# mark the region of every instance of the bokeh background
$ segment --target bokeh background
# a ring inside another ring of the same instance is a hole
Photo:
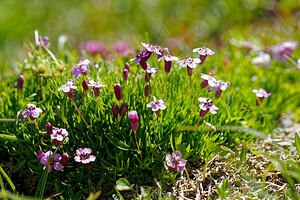
[[[156,44],[170,46],[175,45],[185,51],[204,45],[216,50],[227,47],[231,39],[248,40],[265,45],[271,45],[276,41],[281,42],[285,37],[285,40],[299,40],[299,34],[293,34],[299,32],[300,22],[300,0],[284,0],[280,1],[270,0],[0,0],[0,75],[1,79],[19,72],[16,62],[23,62],[26,52],[26,44],[34,41],[34,30],[38,30],[40,34],[50,36],[51,50],[55,53],[58,39],[60,35],[66,35],[71,47],[78,51],[81,42],[89,40],[99,40],[109,47],[114,42],[118,40],[125,40],[131,44],[132,48],[141,48],[138,42],[143,41],[151,41]]]

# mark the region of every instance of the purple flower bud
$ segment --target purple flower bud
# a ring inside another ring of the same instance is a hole
[[[73,94],[73,90],[71,88],[69,92],[67,92],[67,96],[71,99],[72,99],[74,95]]]
[[[120,84],[115,84],[114,86],[114,90],[117,100],[121,100],[122,98],[122,92]]]
[[[130,120],[131,126],[134,132],[136,132],[138,129],[138,116],[136,111],[132,111],[128,113],[128,117]]]
[[[221,94],[222,94],[222,90],[220,89],[215,92],[215,97],[216,99],[220,98]]]
[[[88,81],[86,80],[85,79],[82,83],[82,85],[85,91],[88,92],[89,90]]]
[[[130,65],[127,61],[125,64],[125,70],[126,68],[129,72],[130,66]]]
[[[98,97],[100,93],[100,88],[93,86],[93,90],[96,97]]]
[[[145,82],[149,82],[151,77],[151,73],[147,73],[146,71],[145,76]]]
[[[187,67],[187,71],[189,76],[192,76],[193,70],[193,68],[190,68],[188,65]]]
[[[17,85],[18,89],[22,89],[23,87],[24,81],[24,77],[21,75],[20,74],[18,78]]]
[[[201,85],[201,89],[202,89],[208,86],[208,80],[204,80],[203,82],[202,80],[200,87]]]
[[[47,122],[45,126],[46,132],[47,132],[47,136],[50,136],[52,133],[52,124],[49,122]]]
[[[145,97],[150,96],[150,85],[146,85],[144,91],[144,95]]]
[[[171,69],[172,61],[166,61],[165,59],[165,72],[168,73],[169,73]]]
[[[112,109],[113,117],[116,118],[117,118],[119,113],[119,109],[118,105],[114,104],[113,103]]]
[[[124,69],[123,72],[123,76],[125,81],[129,80],[128,79],[129,71],[128,69]]]
[[[208,110],[201,110],[199,114],[201,116],[199,117],[204,117],[208,112],[210,110],[206,109]]]
[[[68,153],[64,153],[62,156],[61,162],[62,166],[66,166],[67,165],[69,161],[69,157]]]
[[[119,113],[121,117],[125,115],[128,109],[128,104],[127,103],[123,103],[121,106],[120,111]]]
[[[56,139],[55,140],[54,138],[53,143],[55,146],[56,147],[58,147],[61,143],[63,141],[60,141]]]

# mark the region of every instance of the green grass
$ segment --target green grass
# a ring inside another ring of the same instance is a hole
[[[84,91],[81,82],[87,77],[81,76],[75,80],[75,85],[79,87],[74,92],[74,101],[85,119],[90,126],[86,127],[72,103],[62,91],[58,91],[58,88],[72,78],[71,69],[79,62],[77,54],[71,49],[64,49],[57,53],[57,64],[48,53],[41,48],[36,49],[32,44],[26,62],[19,63],[19,68],[25,79],[24,88],[19,92],[16,86],[17,75],[10,77],[1,82],[0,118],[11,119],[18,119],[28,103],[33,103],[44,111],[36,120],[40,130],[39,132],[32,121],[1,122],[0,134],[0,152],[13,160],[12,172],[22,179],[22,188],[16,188],[21,192],[27,191],[25,187],[30,186],[31,190],[27,195],[34,195],[39,181],[44,171],[37,157],[39,151],[47,151],[51,148],[59,153],[67,152],[70,156],[70,163],[59,172],[53,170],[46,179],[44,198],[54,193],[61,193],[60,199],[67,198],[76,199],[87,198],[90,194],[101,190],[104,197],[108,197],[116,193],[114,187],[118,178],[126,178],[131,183],[142,186],[149,185],[156,185],[154,179],[158,179],[165,188],[172,183],[164,167],[165,156],[175,150],[182,152],[184,159],[188,160],[188,166],[198,163],[202,159],[208,162],[214,155],[219,153],[221,145],[231,148],[242,143],[246,145],[254,142],[257,135],[271,134],[278,123],[278,118],[282,113],[299,109],[300,89],[299,77],[300,72],[296,70],[291,63],[283,63],[274,61],[266,67],[258,68],[251,64],[251,56],[231,45],[226,50],[218,50],[215,55],[209,56],[201,67],[200,72],[208,74],[211,70],[215,70],[216,78],[231,82],[231,86],[224,91],[219,99],[215,99],[214,92],[209,92],[205,89],[201,91],[200,96],[211,98],[219,109],[216,115],[209,113],[201,120],[196,131],[195,126],[199,118],[199,103],[196,99],[202,80],[198,72],[192,87],[193,98],[189,89],[185,90],[189,85],[189,78],[185,68],[181,69],[178,64],[174,63],[163,92],[160,92],[165,78],[163,62],[157,62],[156,55],[152,55],[148,62],[150,66],[159,68],[158,72],[151,77],[151,93],[158,99],[165,99],[167,108],[159,114],[156,126],[154,113],[145,105],[154,99],[144,98],[144,73],[141,68],[137,75],[134,87],[131,87],[134,74],[138,67],[127,58],[115,57],[113,61],[104,60],[99,57],[94,57],[84,54],[93,63],[100,64],[98,69],[91,63],[88,72],[88,77],[107,85],[100,94],[104,114],[101,114],[100,109],[91,88],[88,93]],[[137,132],[137,136],[142,154],[138,153],[133,134],[127,114],[120,120],[120,127],[112,115],[111,107],[114,103],[119,104],[115,97],[113,88],[115,83],[121,83],[123,97],[121,102],[129,105],[128,111],[137,110],[139,118],[139,128]],[[45,127],[46,122],[51,122],[53,126],[61,128],[65,127],[70,134],[59,149],[54,147],[51,140],[47,137],[41,138],[46,134]],[[90,169],[74,161],[76,148],[90,147],[97,158]],[[256,98],[251,89],[263,88],[272,93],[271,97],[265,99],[260,107],[255,106]],[[124,81],[122,73],[126,61],[130,62],[130,72],[128,82]],[[196,53],[177,54],[181,61],[185,57],[199,57]],[[218,130],[214,133],[205,125],[204,120],[214,125]],[[174,179],[179,178],[179,173],[171,173]],[[199,69],[199,65],[193,72],[193,78]],[[229,59],[229,64],[224,63],[225,58]],[[28,179],[29,174],[32,178]]]

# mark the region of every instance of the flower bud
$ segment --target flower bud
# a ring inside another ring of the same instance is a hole
[[[216,99],[220,98],[221,94],[222,94],[222,90],[220,89],[215,92],[215,97]]]
[[[116,118],[117,118],[119,113],[119,109],[118,105],[114,104],[113,103],[112,109],[113,117]]]
[[[18,89],[22,89],[23,87],[24,81],[24,77],[21,75],[20,74],[18,78],[17,85]]]
[[[85,91],[88,92],[89,90],[88,81],[86,80],[85,79],[82,83],[82,85]]]
[[[121,117],[125,115],[128,109],[128,104],[127,103],[123,103],[120,108],[120,112],[119,113]]]
[[[145,82],[149,82],[151,77],[151,73],[147,73],[146,71],[145,76]]]
[[[192,76],[193,70],[193,68],[190,68],[188,65],[187,67],[187,71],[189,76]]]
[[[124,69],[123,72],[123,76],[125,81],[129,80],[128,79],[129,71],[128,69]]]
[[[128,117],[130,120],[131,126],[134,132],[136,132],[138,129],[138,116],[136,111],[132,111],[128,113]]]
[[[150,95],[150,85],[146,85],[144,91],[144,96],[146,97]]]
[[[93,89],[95,96],[98,97],[100,93],[100,88],[94,86]]]
[[[205,110],[201,110],[199,114],[201,118],[202,117],[203,117],[208,113],[209,109]]]
[[[169,73],[171,69],[172,61],[166,61],[165,59],[165,72],[168,73]]]
[[[52,133],[52,124],[49,122],[47,122],[45,126],[46,132],[47,132],[47,136],[50,136]]]
[[[67,165],[69,161],[69,157],[68,153],[64,153],[62,156],[61,162],[62,166],[66,166]]]
[[[71,88],[69,92],[67,92],[67,96],[71,99],[72,99],[74,95],[73,94],[73,90]]]
[[[130,66],[130,65],[127,61],[125,64],[125,70],[126,68],[129,72]]]
[[[122,98],[122,92],[120,84],[115,84],[114,87],[115,97],[116,95],[117,100],[121,100]]]
[[[208,86],[208,80],[203,80],[201,83],[200,88],[201,86],[201,90],[202,89]]]
[[[206,59],[207,55],[207,54],[203,55],[200,55],[200,59],[201,61],[200,65],[202,65]]]

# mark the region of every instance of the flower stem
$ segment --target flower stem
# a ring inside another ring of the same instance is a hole
[[[44,96],[43,87],[43,77],[40,77],[40,81],[41,93],[41,99],[44,100]]]
[[[89,126],[83,117],[75,103],[73,99],[71,99],[74,105],[81,117],[85,123],[87,127]]]
[[[196,125],[196,127],[197,127],[200,121],[201,117],[200,117]]]
[[[166,165],[165,163],[164,165],[168,175],[170,178],[179,196],[181,196],[180,193],[179,189],[177,188],[175,182],[170,173],[167,166]]]
[[[35,120],[33,120],[33,121],[35,125],[39,132],[39,128]]]
[[[205,164],[203,174],[203,178],[202,182],[204,183],[207,169],[208,163],[205,159]]]
[[[135,140],[139,153],[140,155],[141,153],[137,140],[137,138],[136,131],[134,131],[135,136]]]
[[[190,75],[190,88],[192,99],[193,99],[192,86],[192,79]]]
[[[133,78],[132,86],[131,90],[133,90],[135,79],[138,72],[141,66],[142,65],[140,65],[137,70]]]
[[[167,72],[166,77],[164,83],[161,90],[161,95],[163,92],[163,90],[167,80],[168,73]]]

